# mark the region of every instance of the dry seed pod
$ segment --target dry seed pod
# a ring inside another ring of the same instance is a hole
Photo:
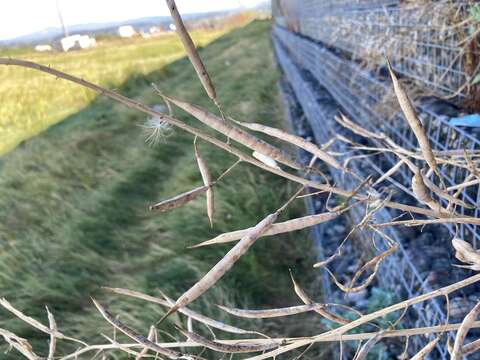
[[[207,188],[206,194],[207,204],[207,212],[211,227],[213,227],[214,205],[214,193],[212,185],[212,179],[210,173],[206,164],[202,157],[201,157],[197,147],[196,142],[197,138],[195,138],[194,143],[195,156],[204,184]]]
[[[469,264],[470,265],[461,265],[461,267],[468,268],[475,271],[480,271],[480,252],[473,249],[473,247],[467,242],[458,238],[454,238],[452,241],[452,244],[456,252],[455,254],[456,258],[462,262]]]
[[[294,169],[302,169],[302,165],[300,164],[289,155],[268,143],[241,129],[224,121],[219,117],[205,109],[195,105],[161,94],[163,96],[171,102],[188,113],[193,116],[201,122],[223,134],[227,137],[247,147]]]
[[[218,305],[218,307],[228,313],[238,317],[247,318],[271,318],[288,316],[313,311],[324,308],[326,306],[323,304],[310,304],[306,305],[302,305],[282,308],[269,309],[261,310],[251,310],[245,309],[231,308],[224,306]]]
[[[341,212],[328,212],[307,216],[273,224],[270,228],[263,233],[260,237],[274,235],[283,233],[287,233],[298,230],[304,229],[334,219],[339,216]],[[231,242],[236,241],[240,239],[253,229],[253,228],[244,229],[222,234],[214,238],[192,246],[192,248],[205,246],[215,244]]]
[[[227,344],[221,343],[207,339],[193,332],[184,330],[177,326],[175,328],[190,340],[202,345],[212,350],[219,352],[232,354],[235,353],[246,353],[264,351],[273,349],[278,347],[281,344],[277,342],[273,342],[265,344]]]
[[[180,38],[187,53],[187,55],[193,66],[207,94],[212,100],[216,101],[216,92],[212,82],[201,59],[189,34],[185,27],[182,19],[177,8],[174,0],[166,0],[167,5],[169,9],[174,23],[176,28],[176,31]]]
[[[463,356],[462,350],[464,341],[470,328],[471,328],[476,319],[480,313],[480,301],[474,307],[465,317],[459,329],[458,329],[453,348],[451,355],[451,360],[462,360]]]
[[[307,151],[316,156],[323,161],[329,165],[335,168],[339,169],[343,169],[340,163],[332,156],[318,147],[314,144],[298,136],[289,133],[279,129],[256,123],[246,123],[238,121],[234,121],[238,124],[251,130],[263,133],[287,142],[297,146]]]
[[[294,286],[294,290],[298,297],[303,301],[305,305],[310,305],[314,304],[314,302],[297,283],[293,277],[291,270],[290,273],[291,279]],[[343,324],[347,324],[349,321],[335,314],[331,313],[323,308],[319,308],[314,310],[316,312],[320,315],[329,320],[336,323]]]
[[[171,314],[175,312],[180,308],[195,300],[211,287],[230,269],[241,256],[245,254],[248,250],[263,233],[268,230],[268,229],[278,217],[278,213],[274,213],[269,215],[261,221],[238,242],[218,263],[211,268],[209,272],[205,275],[195,284],[188,290],[184,294],[179,297],[175,303],[159,322],[161,322]]]
[[[431,341],[420,350],[417,354],[413,356],[410,360],[422,360],[432,351],[439,341],[440,340],[439,336]]]
[[[412,190],[417,199],[422,203],[426,205],[431,209],[435,211],[439,216],[448,216],[449,214],[441,205],[430,196],[429,190],[425,184],[423,177],[420,171],[415,171],[412,180],[411,187],[412,185]]]
[[[388,59],[387,60],[387,66],[393,83],[395,94],[403,113],[419,144],[422,153],[427,163],[432,170],[438,174],[437,163],[429,142],[422,125],[410,100],[407,93],[403,88],[398,80]]]
[[[174,197],[160,202],[149,207],[150,210],[155,210],[161,212],[166,212],[171,210],[182,206],[196,198],[200,194],[207,191],[209,188],[209,186],[201,186],[184,193],[182,193]]]
[[[213,328],[221,330],[226,332],[238,334],[249,334],[256,333],[253,331],[249,331],[230,325],[224,323],[210,318],[194,311],[186,307],[181,307],[178,311],[186,316],[206,325]],[[127,289],[119,288],[115,288],[103,287],[104,290],[110,291],[117,294],[129,296],[147,301],[158,304],[165,307],[169,308],[175,304],[175,302],[164,294],[161,295],[165,298],[165,300],[135,291]]]
[[[149,340],[134,330],[128,327],[117,319],[106,309],[102,305],[92,298],[93,303],[101,314],[105,319],[109,323],[114,327],[138,343],[154,351],[171,359],[183,359],[190,358],[184,356],[180,353],[159,346],[155,343]]]

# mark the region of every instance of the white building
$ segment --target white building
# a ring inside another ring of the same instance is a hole
[[[39,52],[47,52],[52,51],[52,46],[47,44],[38,44],[40,45],[36,45],[34,49]]]
[[[60,41],[62,49],[66,52],[73,49],[85,49],[91,47],[96,46],[96,39],[87,35],[83,35],[75,34],[77,35],[73,35],[66,37],[62,38]]]
[[[127,38],[133,37],[136,33],[135,29],[130,25],[123,25],[125,26],[120,26],[118,29],[118,33],[120,37]]]

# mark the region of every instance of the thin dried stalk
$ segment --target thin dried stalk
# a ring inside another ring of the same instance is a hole
[[[56,322],[53,315],[49,310],[48,307],[46,307],[49,323],[51,333],[50,335],[49,350],[47,360],[53,360],[56,348],[56,337],[53,335],[58,331],[57,328]]]
[[[219,352],[232,354],[237,353],[247,353],[263,351],[270,350],[278,347],[281,344],[278,342],[270,341],[270,343],[258,344],[226,344],[210,340],[203,337],[193,332],[184,330],[177,326],[176,327],[179,332],[180,332],[190,340],[202,345],[212,350]]]
[[[423,360],[435,347],[439,341],[441,337],[437,337],[431,341],[421,349],[418,353],[413,356],[410,360]]]
[[[420,220],[416,219],[408,220],[402,220],[376,224],[371,224],[372,227],[377,228],[385,227],[390,226],[398,226],[402,225],[407,226],[421,226],[431,224],[441,224],[445,223],[464,224],[480,225],[480,219],[471,217],[449,217],[451,218],[430,219]]]
[[[281,308],[258,310],[254,310],[233,308],[225,307],[227,306],[217,305],[219,308],[228,313],[235,316],[245,318],[273,318],[278,317],[289,316],[312,311],[315,311],[319,309],[322,309],[326,306],[323,304],[311,304],[307,305],[303,305]]]
[[[384,259],[395,251],[396,251],[398,246],[395,245],[391,247],[384,252],[376,256],[363,265],[355,274],[351,281],[349,286],[347,287],[340,283],[327,267],[326,269],[334,281],[337,286],[343,291],[347,293],[351,292],[355,293],[360,291],[366,288],[374,279],[378,271],[380,265],[383,260]],[[368,269],[373,267],[373,272],[367,277],[363,283],[353,288],[353,286],[357,279]]]
[[[394,91],[404,115],[418,142],[420,148],[425,160],[429,166],[435,173],[439,174],[436,160],[429,142],[422,125],[410,100],[406,92],[398,80],[390,63],[387,58],[388,69],[394,86]]]
[[[26,339],[19,337],[13,333],[7,330],[0,328],[0,334],[9,345],[14,348],[19,352],[25,357],[30,360],[40,360],[41,358],[33,352],[32,348],[30,344]]]
[[[331,330],[308,339],[296,341],[290,344],[254,357],[248,358],[248,360],[260,360],[265,359],[308,345],[313,342],[317,342],[323,339],[334,336],[341,335],[343,339],[345,333],[359,326],[391,313],[411,306],[421,302],[435,298],[439,296],[443,296],[480,281],[480,274],[475,275],[453,284],[395,304],[366,315],[338,328]],[[448,330],[447,326],[442,325],[443,329]]]
[[[337,212],[327,212],[294,219],[283,222],[272,224],[272,226],[261,235],[261,237],[268,236],[300,230],[309,227],[332,220],[338,217],[342,213],[339,211]],[[200,247],[215,244],[232,242],[240,239],[253,229],[253,227],[248,229],[239,230],[222,234],[214,238],[192,246],[192,248]]]
[[[211,112],[196,105],[185,102],[160,93],[164,96],[171,102],[188,113],[193,116],[201,122],[223,134],[227,137],[234,140],[247,147],[281,163],[296,169],[302,169],[302,165],[300,164],[289,155],[285,153],[281,150],[247,132],[225,121]]]
[[[453,348],[451,356],[451,360],[462,360],[463,356],[462,350],[464,341],[470,328],[471,328],[476,319],[480,313],[480,302],[478,302],[473,308],[465,317],[460,328],[458,329]]]
[[[110,312],[94,299],[92,298],[93,303],[101,314],[105,319],[109,323],[114,327],[138,343],[154,351],[171,359],[185,359],[189,358],[178,352],[163,348],[159,346],[155,343],[149,340],[142,335],[127,326],[114,317]]]
[[[189,202],[193,200],[199,195],[207,191],[211,186],[204,185],[193,189],[175,196],[175,197],[162,201],[149,207],[150,210],[155,210],[161,212],[166,212],[182,206]]]
[[[400,169],[400,167],[404,164],[404,160],[402,159],[390,169],[386,172],[371,185],[374,186],[375,186],[379,184],[385,180],[386,179],[390,177]]]
[[[210,318],[196,312],[185,307],[181,307],[178,311],[183,314],[197,321],[206,325],[226,332],[238,334],[251,334],[256,333],[253,331],[249,331],[230,325],[224,323]],[[103,287],[107,290],[117,294],[124,295],[140,299],[158,304],[165,307],[171,307],[175,302],[163,294],[165,300],[135,291],[126,289],[119,288],[115,288]]]
[[[314,310],[316,312],[320,315],[329,320],[333,322],[341,324],[345,324],[349,322],[349,321],[335,314],[328,311],[323,308],[319,308]],[[295,280],[291,271],[290,272],[291,279],[294,286],[294,290],[297,295],[306,305],[311,305],[315,303],[305,292],[299,285]]]
[[[202,61],[188,32],[185,27],[174,0],[165,0],[169,9],[176,28],[176,31],[180,38],[187,53],[187,55],[194,68],[201,83],[210,99],[216,101],[216,92],[212,82]]]
[[[147,338],[149,341],[154,342],[155,338],[155,327],[153,326],[151,326]],[[135,360],[139,360],[143,358],[143,357],[148,351],[148,347],[144,347],[137,355],[135,359]]]
[[[263,133],[297,146],[309,152],[329,165],[337,169],[344,170],[341,164],[332,156],[325,151],[324,151],[316,145],[306,140],[299,136],[294,135],[280,129],[279,129],[256,123],[247,123],[234,120],[236,123],[242,126],[254,131]]]
[[[198,150],[196,143],[197,138],[195,138],[194,143],[194,148],[195,156],[204,184],[207,188],[206,192],[207,206],[207,213],[211,227],[213,227],[214,205],[214,195],[212,183],[212,179],[206,163],[201,156]]]
[[[248,250],[263,233],[271,226],[278,216],[278,210],[277,212],[269,215],[260,222],[239,241],[216,265],[211,268],[209,272],[205,275],[194,285],[182,295],[162,318],[160,322],[180,308],[195,300],[211,287],[228,271],[241,256],[245,254]]]
[[[463,346],[462,349],[462,353],[464,356],[467,355],[471,354],[479,350],[480,348],[480,339],[479,339]]]
[[[382,338],[385,332],[386,331],[382,331],[380,332],[379,332],[373,337],[366,342],[361,348],[356,355],[355,354],[354,360],[365,360],[368,354],[372,349]]]
[[[0,305],[20,319],[33,327],[47,334],[52,335],[60,339],[70,340],[76,342],[86,345],[85,343],[76,339],[66,336],[57,330],[52,330],[38,321],[26,315],[12,306],[4,297],[0,301]]]
[[[430,180],[427,176],[423,176],[423,179],[426,186],[436,194],[452,203],[468,209],[472,209],[476,207],[469,204],[468,204],[452,195],[448,194],[448,192],[443,190],[440,188]]]
[[[447,324],[430,327],[425,327],[397,330],[384,331],[384,338],[405,337],[435,333],[443,333],[447,331],[455,331],[459,328],[461,324]],[[293,343],[297,341],[312,339],[309,337],[298,337],[296,338],[274,338],[270,339],[260,338],[236,340],[217,340],[217,342],[224,344],[244,344],[242,343],[270,344],[274,341],[281,343]],[[368,340],[375,336],[379,332],[371,332],[369,333],[347,334],[336,335],[319,339],[316,342],[349,341],[353,341]],[[60,360],[68,360],[73,358],[77,358],[84,353],[94,351],[102,351],[116,349],[119,347],[111,344],[103,344],[101,345],[91,345],[78,350],[75,352],[61,358]],[[177,342],[159,343],[156,345],[166,348],[197,347],[205,346],[193,341]],[[122,348],[142,348],[143,346],[137,343],[132,343],[128,344],[121,344]],[[473,324],[472,328],[480,328],[480,320]],[[468,343],[464,348],[470,345]]]

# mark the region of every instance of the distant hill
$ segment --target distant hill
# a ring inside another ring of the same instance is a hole
[[[101,23],[88,23],[69,26],[68,29],[70,34],[115,34],[118,27],[124,25],[131,25],[138,29],[141,29],[156,25],[167,26],[171,21],[170,16],[156,16],[154,17],[146,17],[115,22]],[[41,43],[50,42],[63,37],[63,30],[59,27],[50,27],[43,30],[15,38],[6,40],[0,40],[0,46],[16,46],[35,45]],[[224,16],[239,11],[240,9],[233,10],[203,13],[190,14],[186,14],[182,17],[186,20],[199,20]]]

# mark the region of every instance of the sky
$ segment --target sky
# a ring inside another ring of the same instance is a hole
[[[32,33],[50,27],[60,27],[56,4],[58,2],[66,25],[73,25],[86,23],[119,21],[149,16],[159,16],[170,15],[164,0],[4,0],[0,0],[0,41]],[[230,9],[242,6],[251,6],[263,2],[260,0],[176,0],[177,5],[181,13],[195,13]]]

